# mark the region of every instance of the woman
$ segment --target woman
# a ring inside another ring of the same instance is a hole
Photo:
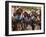
[[[36,13],[37,12],[33,11],[32,10],[31,21],[32,30],[34,30],[35,26],[34,24],[36,19]]]
[[[21,13],[24,11],[20,8],[18,9],[17,9],[15,13],[12,15],[14,15],[14,19],[12,19],[13,21],[12,20],[13,26],[13,30],[17,30],[17,28],[22,26],[21,25],[17,24],[21,22],[22,17]],[[18,29],[19,30],[21,28]]]
[[[17,9],[15,18],[16,22],[22,21],[21,20],[22,18],[21,13],[24,11],[20,8],[18,9]]]

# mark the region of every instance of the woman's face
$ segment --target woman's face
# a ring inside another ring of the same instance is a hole
[[[22,13],[24,11],[21,9],[19,9],[18,12]]]
[[[20,9],[19,12],[22,12]]]

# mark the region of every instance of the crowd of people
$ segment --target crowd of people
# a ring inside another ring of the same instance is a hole
[[[32,10],[29,15],[28,12],[24,11],[26,12],[23,12],[23,9],[19,8],[16,10],[17,11],[13,13],[12,20],[12,30],[14,31],[18,31],[31,30],[40,30],[41,28],[41,10],[39,9],[36,10],[32,9]]]

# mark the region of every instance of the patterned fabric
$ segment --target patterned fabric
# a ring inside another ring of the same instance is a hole
[[[36,17],[35,16],[31,16],[31,20],[35,21]]]
[[[16,20],[20,20],[24,18],[21,16],[16,15],[15,18]]]

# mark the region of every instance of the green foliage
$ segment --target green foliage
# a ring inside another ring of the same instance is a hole
[[[37,7],[33,7],[28,6],[24,7],[24,8],[31,11],[32,9],[37,10]]]

